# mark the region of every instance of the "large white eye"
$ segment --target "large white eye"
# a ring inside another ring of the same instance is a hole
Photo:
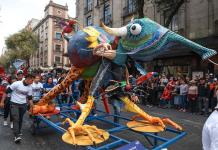
[[[130,28],[130,32],[134,35],[136,35],[140,34],[140,33],[142,29],[141,25],[139,24],[132,24]]]

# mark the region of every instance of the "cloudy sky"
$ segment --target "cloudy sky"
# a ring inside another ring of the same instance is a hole
[[[45,6],[49,3],[50,0],[0,0],[0,55],[4,46],[5,48],[4,40],[5,42],[5,38],[14,33],[24,28],[27,23],[31,18],[42,19],[44,15],[44,10]],[[68,13],[71,17],[75,17],[75,1],[77,0],[53,0],[53,2],[64,5],[67,3],[69,9]]]

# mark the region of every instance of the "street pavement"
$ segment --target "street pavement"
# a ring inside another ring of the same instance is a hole
[[[61,135],[50,128],[41,129],[37,134],[33,136],[30,131],[31,120],[29,118],[27,114],[24,119],[23,130],[22,143],[18,145],[14,143],[11,128],[10,130],[9,126],[5,127],[3,125],[3,119],[4,118],[0,117],[0,150],[74,150],[72,149],[78,150],[82,150],[87,148],[77,146],[77,147],[72,146],[65,143],[61,140]],[[188,113],[180,112],[174,109],[163,109],[155,107],[150,108],[142,105],[139,106],[151,115],[161,117],[168,117],[183,126],[187,134],[184,138],[178,141],[168,148],[170,150],[202,150],[201,138],[202,128],[204,123],[207,118],[203,116]],[[131,141],[138,140],[142,143],[149,148],[149,144],[144,137],[129,131],[125,131],[115,134],[123,138]],[[101,128],[106,127],[105,123],[103,124],[99,121],[91,123],[96,125]],[[131,117],[133,114],[126,112],[122,112],[122,116],[127,117]],[[103,109],[102,104],[98,105],[98,109]],[[108,118],[111,119],[113,118]]]

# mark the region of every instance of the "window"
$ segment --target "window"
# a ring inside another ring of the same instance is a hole
[[[178,32],[178,15],[176,14],[173,18],[170,25],[172,31],[177,32]]]
[[[87,11],[93,10],[92,9],[92,0],[87,0]]]
[[[100,4],[100,0],[97,0],[96,6],[99,6]]]
[[[47,57],[44,57],[44,67],[47,66]]]
[[[106,25],[110,24],[111,20],[110,6],[109,4],[108,4],[104,6],[104,21]]]
[[[136,0],[128,0],[128,9],[129,13],[135,12],[136,8]]]
[[[61,40],[62,38],[62,36],[60,32],[56,32],[55,35],[55,39],[57,40]]]
[[[87,18],[87,26],[91,26],[92,24],[92,18],[93,17],[89,16]]]
[[[57,14],[60,15],[61,15],[62,12],[59,10],[57,10]]]
[[[57,52],[61,52],[61,45],[59,44],[55,44],[55,51]]]
[[[55,56],[55,63],[60,63],[61,62],[61,58],[59,56]]]

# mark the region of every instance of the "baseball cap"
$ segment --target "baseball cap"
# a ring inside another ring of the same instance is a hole
[[[23,70],[18,70],[17,73],[18,74],[16,75],[23,74]]]
[[[7,84],[9,83],[5,80],[3,80],[2,83],[2,85]]]

